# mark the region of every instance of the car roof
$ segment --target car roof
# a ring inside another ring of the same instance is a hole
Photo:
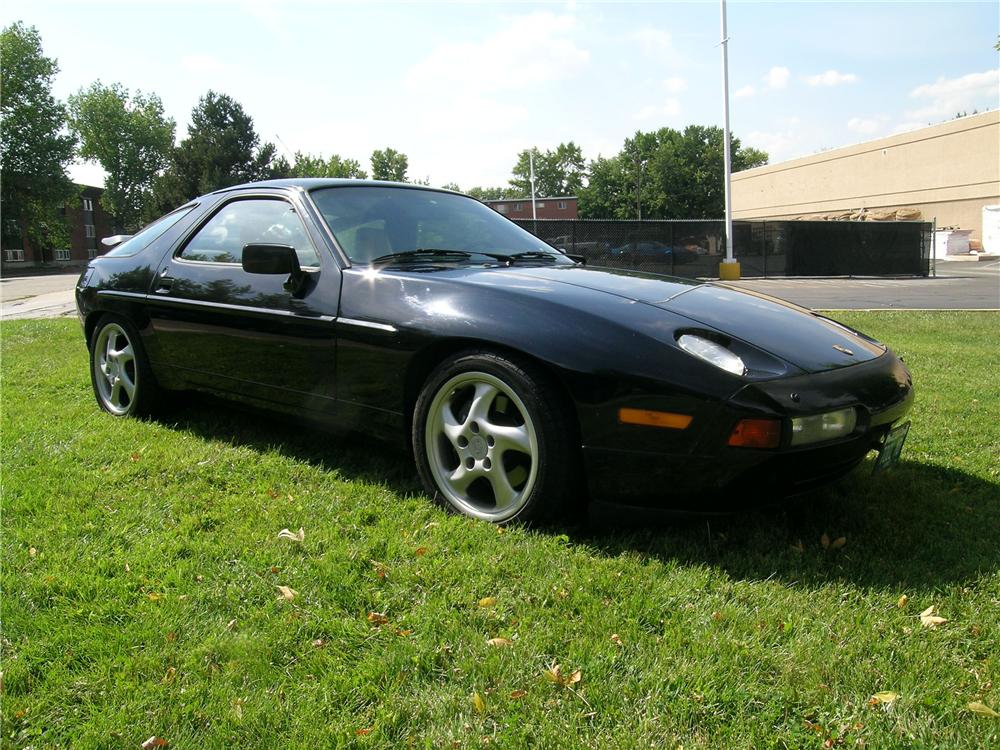
[[[338,178],[282,178],[241,184],[223,188],[214,192],[219,193],[248,188],[298,188],[306,190],[312,190],[321,188],[350,186],[355,187],[391,187],[415,189],[456,194],[463,194],[442,188],[437,188],[411,183],[387,181]]]

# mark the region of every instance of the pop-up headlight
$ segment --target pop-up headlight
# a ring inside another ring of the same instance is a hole
[[[738,356],[721,345],[701,336],[690,334],[683,334],[677,340],[680,347],[689,353],[730,373],[741,376],[745,374],[746,368],[742,359]]]

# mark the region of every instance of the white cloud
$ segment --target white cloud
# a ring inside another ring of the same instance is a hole
[[[880,115],[874,118],[869,118],[853,117],[848,120],[847,125],[848,130],[852,132],[868,135],[873,134],[881,130],[888,119],[885,115]]]
[[[734,94],[735,97],[740,98],[748,97],[752,96],[757,92],[754,86],[748,84],[736,90]]]
[[[740,139],[742,145],[761,149],[767,152],[772,163],[786,159],[797,153],[801,153],[801,139],[799,133],[792,128],[779,131],[753,131]]]
[[[664,81],[664,86],[669,93],[679,93],[685,91],[687,88],[687,82],[682,76],[671,76]]]
[[[646,56],[661,59],[674,57],[675,53],[671,33],[651,27],[645,27],[629,34],[629,39],[638,44],[639,48]]]
[[[787,67],[775,66],[770,69],[764,78],[768,88],[773,89],[782,89],[786,88],[791,75],[790,71]]]
[[[1000,68],[949,79],[941,77],[935,82],[918,86],[912,90],[910,96],[926,102],[925,106],[906,112],[906,117],[910,120],[927,120],[955,115],[958,112],[977,108],[981,109],[996,107],[998,87],[1000,87]]]
[[[675,98],[669,98],[659,105],[649,105],[645,106],[636,113],[635,118],[639,120],[661,120],[675,116],[679,114],[681,109],[680,102]]]
[[[811,86],[834,86],[857,82],[858,78],[855,74],[849,73],[842,73],[836,70],[831,69],[822,73],[805,77],[807,84]]]
[[[437,91],[459,88],[480,91],[486,90],[521,89],[570,77],[586,65],[590,52],[579,47],[572,37],[577,23],[571,15],[557,15],[550,12],[537,12],[509,19],[507,25],[482,39],[442,44],[408,70],[404,78],[411,89]]]

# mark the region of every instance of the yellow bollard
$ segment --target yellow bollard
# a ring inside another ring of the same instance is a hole
[[[719,280],[740,280],[740,263],[734,260],[730,262],[724,261],[720,262],[719,269]]]

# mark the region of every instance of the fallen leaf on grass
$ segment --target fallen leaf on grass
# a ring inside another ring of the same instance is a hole
[[[245,701],[241,698],[233,700],[234,711],[237,719],[242,720],[243,714],[242,707]]]
[[[481,714],[485,712],[486,708],[485,702],[478,692],[474,692],[471,697],[471,701],[474,708],[476,712]]]
[[[234,630],[237,624],[237,619],[234,618],[227,623],[226,628],[229,632],[230,631]]]
[[[290,587],[281,585],[277,586],[277,587],[281,595],[281,597],[287,601],[292,601],[298,594],[298,592]]]
[[[824,549],[830,548],[830,539],[827,533],[824,532],[820,539],[821,544]]]
[[[887,691],[882,692],[878,692],[872,695],[870,701],[869,701],[871,705],[890,705],[900,697],[898,693]]]
[[[975,701],[968,703],[967,707],[969,711],[982,715],[1000,719],[1000,713],[999,713],[983,703]]]
[[[936,607],[932,605],[923,611],[920,615],[920,621],[923,626],[932,628],[938,625],[946,623],[948,619],[938,616]]]
[[[549,681],[561,686],[569,686],[578,683],[582,678],[582,670],[578,669],[567,675],[563,673],[559,664],[554,662],[543,672],[543,676]]]
[[[287,528],[283,528],[278,534],[278,539],[285,539],[296,542],[304,542],[304,530],[301,526],[298,532],[292,532]]]
[[[355,736],[367,736],[374,730],[371,728],[361,728],[355,730]]]
[[[168,684],[172,683],[176,676],[176,668],[172,666],[167,669],[167,670],[161,682],[165,684]]]
[[[312,641],[312,646],[317,648],[321,648],[325,645],[325,641],[321,638],[316,639]]]
[[[487,640],[487,644],[491,646],[498,647],[504,647],[512,645],[513,642],[509,639],[502,637],[496,637]]]
[[[137,452],[133,452],[130,456],[130,460],[133,462],[137,462],[141,459],[141,454]]]
[[[483,608],[490,607],[494,606],[497,602],[496,598],[492,597],[484,597],[478,601],[478,606]]]
[[[527,691],[520,689],[516,689],[511,692],[510,695],[511,698],[516,700],[522,698],[527,695]]]
[[[164,739],[154,735],[141,744],[142,750],[152,750],[155,748],[160,748],[168,746],[168,741]]]
[[[146,595],[149,600],[154,602],[162,599],[164,595],[157,593],[148,593]]]
[[[907,604],[909,600],[907,595],[903,593],[900,597],[897,602],[897,608],[904,608]]]
[[[389,622],[389,618],[383,613],[372,611],[370,611],[367,616],[368,622],[375,626],[380,626]]]
[[[32,546],[33,547],[29,547],[28,553],[29,557],[33,558],[37,556],[37,552],[36,548]]]
[[[847,541],[846,537],[842,536],[837,538],[830,543],[830,549],[837,549],[841,548],[845,545]]]
[[[623,644],[622,640],[619,634],[613,633],[610,638],[612,642],[621,647]]]
[[[419,547],[414,550],[414,555],[418,557],[424,556],[428,551],[426,547]]]

